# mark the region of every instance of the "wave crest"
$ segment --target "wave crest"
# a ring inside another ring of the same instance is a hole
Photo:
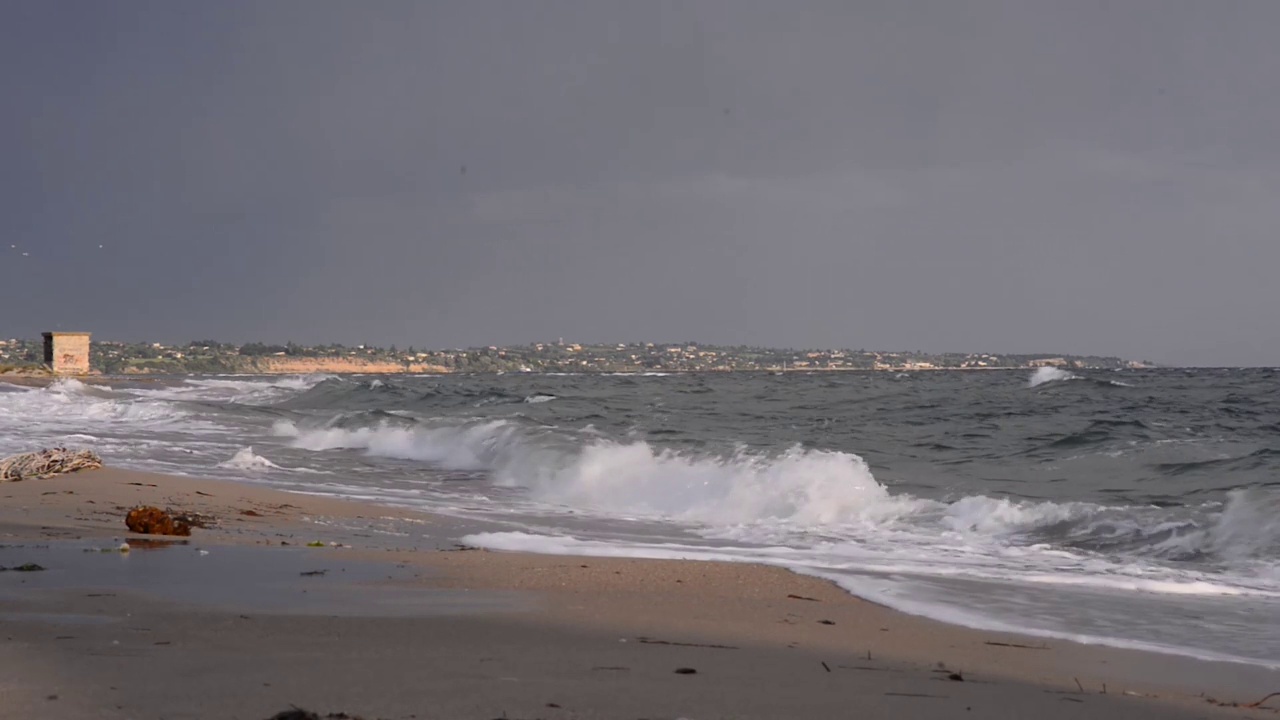
[[[718,455],[665,449],[641,440],[611,440],[586,431],[572,432],[513,419],[450,421],[359,414],[335,419],[324,427],[301,428],[289,421],[277,422],[273,432],[297,448],[318,451],[349,448],[375,456],[427,462],[445,470],[483,473],[492,484],[523,490],[536,503],[620,517],[671,519],[754,543],[808,542],[814,533],[834,537],[884,538],[902,533],[922,542],[941,534],[980,543],[996,542],[1001,546],[1045,545],[1076,552],[1118,552],[1139,557],[1232,563],[1280,556],[1280,498],[1262,493],[1233,494],[1224,508],[1189,508],[1175,513],[1158,507],[1026,500],[974,495],[943,502],[890,491],[875,478],[864,459],[852,453],[794,447],[770,453],[741,447]]]
[[[277,436],[291,437],[293,446],[310,450],[359,449],[372,455],[430,462],[450,470],[488,471],[496,484],[527,489],[536,500],[623,515],[663,517],[698,523],[727,524],[774,520],[813,525],[882,520],[906,512],[918,500],[893,498],[875,479],[863,459],[850,453],[792,448],[780,453],[766,454],[741,449],[724,456],[698,455],[657,448],[644,441],[622,442],[541,431],[507,420],[436,426],[398,427],[383,422],[374,427],[301,429],[287,421],[278,422],[273,430]]]
[[[281,469],[279,465],[253,452],[252,446],[238,450],[231,459],[218,464],[219,467],[231,469],[251,471],[264,471],[272,469]]]
[[[1273,562],[1280,557],[1280,494],[1257,488],[1231,490],[1220,514],[1205,528],[1178,539],[1178,545],[1190,555],[1205,554],[1228,561],[1269,560]]]
[[[119,393],[107,387],[88,384],[72,378],[65,378],[56,381],[43,388],[35,388],[0,394],[0,427],[7,425],[6,420],[25,427],[57,425],[78,430],[94,427],[94,423],[159,425],[187,418],[187,413],[170,404],[150,402]]]
[[[1037,387],[1050,382],[1072,380],[1079,379],[1079,376],[1073,374],[1060,368],[1056,367],[1047,366],[1038,368],[1032,374],[1028,382],[1028,387]]]

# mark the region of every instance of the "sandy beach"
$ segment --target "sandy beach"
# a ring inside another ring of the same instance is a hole
[[[292,706],[370,718],[1079,718],[1275,718],[1280,697],[1255,708],[1236,707],[1280,689],[1280,673],[1262,668],[965,629],[908,616],[850,596],[824,581],[769,567],[745,564],[566,557],[480,551],[456,546],[458,538],[484,528],[461,520],[244,484],[106,469],[0,485],[0,566],[41,565],[43,572],[0,572],[0,718],[267,718]],[[124,515],[143,503],[212,517],[211,526],[158,548],[125,531]]]

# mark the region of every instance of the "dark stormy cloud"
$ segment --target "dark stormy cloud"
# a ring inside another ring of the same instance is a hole
[[[1268,0],[1219,2],[951,2],[483,2],[44,2],[21,0],[0,4],[0,218],[0,335],[31,336],[45,328],[90,329],[101,337],[179,341],[200,338],[367,342],[440,347],[541,340],[668,340],[896,349],[1091,352],[1190,364],[1279,364],[1280,245],[1280,4]]]

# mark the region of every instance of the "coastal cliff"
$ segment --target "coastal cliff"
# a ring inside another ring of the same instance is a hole
[[[345,357],[237,357],[235,361],[216,368],[203,368],[197,372],[225,372],[241,374],[273,374],[288,375],[325,374],[389,374],[412,373],[449,373],[449,369],[443,366],[421,363]],[[128,365],[117,372],[130,375],[170,374],[190,372],[172,363],[154,362]]]
[[[53,373],[47,366],[30,364],[22,365],[0,365],[0,377],[11,378],[43,378],[52,377]]]
[[[246,367],[245,372],[254,372],[266,374],[310,374],[317,373],[350,374],[439,373],[448,373],[448,369],[442,366],[420,363],[411,363],[344,357],[335,358],[315,357],[263,357],[250,359],[245,363]]]

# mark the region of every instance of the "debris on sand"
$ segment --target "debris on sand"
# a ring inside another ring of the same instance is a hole
[[[131,532],[142,534],[189,536],[191,532],[191,525],[154,506],[139,506],[129,511],[126,517],[126,525]]]
[[[11,568],[0,566],[0,572],[10,571],[17,572],[36,572],[43,571],[47,568],[34,563],[28,563]]]
[[[359,717],[350,715],[342,712],[322,715],[296,707],[288,710],[282,711],[268,718],[267,720],[363,720]]]
[[[173,514],[174,522],[181,522],[193,528],[198,528],[205,529],[218,526],[217,520],[214,516],[193,512],[184,512],[176,513],[172,510],[168,511]]]
[[[65,448],[53,448],[30,453],[19,454],[0,459],[0,482],[45,478],[86,469],[95,469],[103,467],[101,457],[89,450],[69,450]]]

